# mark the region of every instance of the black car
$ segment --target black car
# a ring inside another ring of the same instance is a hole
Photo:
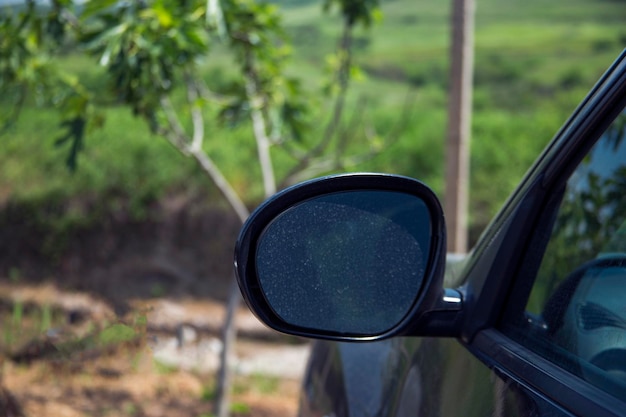
[[[246,223],[237,242],[235,263],[241,290],[252,311],[269,326],[285,333],[322,339],[315,342],[304,382],[300,411],[302,416],[610,416],[626,415],[626,50],[606,73],[550,143],[459,268],[459,273],[444,280],[446,233],[442,209],[431,189],[414,179],[384,174],[349,174],[316,179],[284,190],[260,206]]]

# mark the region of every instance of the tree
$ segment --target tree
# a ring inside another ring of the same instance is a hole
[[[55,140],[58,146],[69,146],[67,165],[75,171],[86,134],[103,126],[102,108],[111,102],[129,107],[135,116],[145,121],[150,131],[165,139],[178,151],[192,159],[211,178],[240,220],[245,221],[249,213],[244,202],[206,149],[205,126],[249,124],[256,147],[265,197],[272,195],[277,189],[304,177],[341,169],[370,157],[380,150],[380,146],[368,146],[362,154],[345,155],[346,141],[352,132],[343,122],[346,97],[354,67],[352,60],[352,41],[354,28],[370,26],[378,16],[378,0],[326,0],[323,7],[329,11],[337,8],[342,18],[342,32],[333,61],[332,80],[327,86],[330,115],[320,140],[311,139],[309,118],[311,113],[310,93],[303,90],[301,80],[286,75],[285,67],[289,54],[289,42],[285,34],[277,5],[249,0],[146,0],[126,2],[111,0],[92,0],[78,6],[71,0],[53,0],[51,6],[42,11],[33,0],[27,0],[22,11],[7,10],[0,18],[0,93],[12,96],[16,104],[13,112],[4,118],[2,127],[5,132],[17,118],[22,107],[29,99],[58,109],[65,134]],[[70,44],[97,60],[106,71],[110,87],[105,101],[87,89],[77,75],[60,67],[58,58],[61,50]],[[233,285],[224,326],[222,362],[216,415],[227,415],[228,355],[235,337],[234,316],[240,298],[237,286]],[[213,59],[215,48],[225,49],[235,58],[237,74],[233,82],[212,90],[202,78],[200,63]],[[292,169],[280,180],[276,179],[271,150],[278,146],[293,159]]]
[[[448,251],[452,253],[466,253],[468,244],[467,231],[467,221],[469,177],[469,146],[471,123],[473,60],[474,0],[453,0],[451,61],[448,135],[446,149],[446,172],[445,209],[448,222]]]

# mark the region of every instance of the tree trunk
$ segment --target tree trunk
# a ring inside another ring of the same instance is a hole
[[[225,317],[222,332],[222,350],[220,354],[220,367],[218,371],[216,389],[216,408],[215,413],[216,417],[228,417],[230,405],[230,390],[232,375],[230,371],[230,358],[234,349],[237,334],[235,316],[241,302],[241,297],[237,282],[233,277],[231,285]]]
[[[449,111],[449,122],[446,152],[446,174],[445,211],[448,227],[448,252],[455,253],[466,253],[468,244],[467,223],[469,176],[469,146],[471,123],[473,60],[474,0],[453,0],[451,60]]]
[[[222,348],[220,355],[219,367],[216,381],[215,414],[218,417],[228,417],[230,409],[230,401],[231,369],[230,360],[233,355],[237,335],[236,322],[236,313],[241,303],[241,295],[235,278],[233,276],[222,329]],[[242,224],[249,216],[249,212],[239,197],[208,156],[202,150],[198,149],[192,153],[198,162],[209,175],[221,191],[237,214]]]

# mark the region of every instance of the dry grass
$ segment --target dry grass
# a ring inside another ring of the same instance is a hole
[[[103,306],[94,301],[94,315],[86,312],[80,322],[72,323],[55,320],[54,334],[41,328],[37,306],[45,306],[63,312],[64,294],[51,287],[33,288],[19,288],[15,286],[2,286],[0,295],[4,308],[0,310],[0,328],[11,328],[16,334],[10,335],[11,345],[0,343],[0,416],[9,415],[9,407],[2,398],[13,402],[13,415],[62,417],[97,416],[168,416],[203,417],[213,415],[212,389],[214,385],[213,373],[181,369],[156,362],[149,342],[152,338],[143,312],[136,312],[123,318],[116,318]],[[296,416],[299,381],[259,375],[245,376],[238,375],[234,381],[231,400],[234,416]],[[193,316],[214,316],[220,305],[208,303],[204,307],[194,300],[186,310]],[[73,294],[74,299],[81,301],[72,305],[86,306],[90,304],[83,294]],[[16,324],[15,303],[18,296],[21,304]],[[241,345],[249,350],[253,341],[247,340]],[[111,329],[124,330],[112,333]]]

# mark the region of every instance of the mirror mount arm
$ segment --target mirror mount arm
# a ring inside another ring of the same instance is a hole
[[[419,320],[413,328],[408,330],[404,335],[411,336],[440,337],[459,337],[462,329],[464,312],[463,305],[463,293],[456,289],[451,289],[445,288],[439,299],[430,311],[426,312]]]
[[[443,295],[439,300],[435,307],[434,307],[433,311],[460,311],[463,306],[463,299],[462,294],[459,290],[446,288],[445,287]]]

